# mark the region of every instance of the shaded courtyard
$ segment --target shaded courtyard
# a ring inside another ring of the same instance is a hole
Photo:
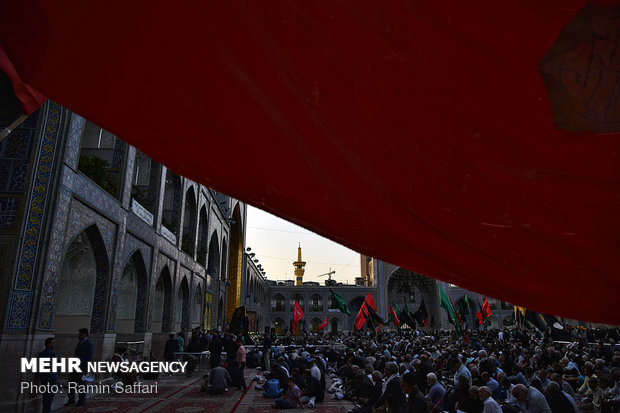
[[[158,384],[157,394],[116,394],[118,393],[92,395],[88,398],[85,406],[79,407],[63,407],[66,397],[64,393],[56,396],[53,407],[53,411],[65,413],[98,412],[126,412],[130,413],[151,412],[167,412],[252,413],[275,412],[273,399],[264,398],[261,391],[255,389],[256,382],[249,381],[257,374],[257,369],[246,369],[245,374],[249,389],[245,392],[232,387],[228,392],[221,395],[209,395],[200,391],[201,376],[195,374],[189,377],[184,375],[178,376],[162,376],[157,380]],[[329,413],[335,413],[346,412],[353,407],[352,402],[345,400],[331,400],[331,394],[326,394],[325,401],[317,405],[313,410]],[[143,384],[153,384],[153,381],[146,380]],[[299,409],[286,410],[294,412],[303,410]],[[329,387],[331,378],[327,377]]]

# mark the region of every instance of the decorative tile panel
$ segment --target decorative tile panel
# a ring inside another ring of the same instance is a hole
[[[14,286],[15,290],[27,291],[32,289],[35,263],[37,259],[39,242],[44,221],[44,213],[47,201],[47,194],[57,141],[60,130],[60,123],[62,119],[62,108],[53,102],[49,102],[43,134],[40,144],[36,165],[36,170],[33,178],[32,187],[26,219],[26,225],[23,237],[24,239],[16,278]]]
[[[17,198],[0,198],[0,229],[12,229],[14,225],[19,199]]]
[[[97,259],[106,260],[112,265],[112,253],[116,240],[117,225],[78,200],[72,197],[72,190],[63,183],[71,181],[64,176],[57,202],[44,277],[42,297],[38,320],[38,328],[44,330],[51,329],[56,294],[58,286],[62,259],[69,246],[76,236],[95,223],[104,242],[105,257],[98,257],[97,254],[102,254],[101,250],[94,250]],[[95,298],[95,309],[92,320],[94,326],[103,322],[105,303],[105,296],[101,296],[100,291],[107,292],[108,275],[98,274],[96,291],[99,296]]]
[[[146,223],[151,226],[153,226],[154,218],[153,214],[150,212],[134,199],[132,197],[131,204],[131,211],[135,214],[140,218]]]
[[[27,159],[29,153],[30,137],[30,131],[20,128],[18,128],[12,132],[5,138],[3,158],[10,159],[24,160]]]
[[[85,122],[85,119],[78,115],[73,113],[71,117],[71,123],[67,139],[65,153],[65,161],[68,166],[75,170],[77,169],[78,161],[80,150],[82,134]]]
[[[138,281],[137,300],[134,328],[136,332],[144,332],[144,327],[147,292],[147,286],[151,277],[149,273],[150,271],[152,255],[152,248],[129,233],[126,233],[125,238],[125,246],[122,260],[121,261],[126,264],[132,255],[138,250],[140,251],[144,264],[146,272],[144,282]]]
[[[120,279],[122,275],[123,267],[124,263],[119,259],[114,260],[114,266],[112,272],[112,278],[109,305],[108,320],[107,330],[112,332],[115,328],[116,314],[116,310],[118,299],[120,283]],[[126,246],[124,246],[126,238],[125,236],[119,236],[118,241],[116,245],[115,256],[120,257]],[[124,221],[118,231],[120,235],[126,232]]]
[[[139,250],[142,255],[147,272],[147,276],[151,265],[152,253],[152,247],[146,244],[129,233],[125,233],[125,246],[121,261],[126,264],[132,254]]]
[[[112,262],[112,252],[114,251],[117,225],[104,217],[77,199],[72,198],[67,225],[66,236],[64,242],[64,248],[65,250],[74,238],[92,224],[97,223],[107,251],[109,261]]]
[[[27,325],[32,297],[32,292],[12,291],[9,304],[9,311],[7,319],[7,328],[14,329],[26,329]]]
[[[7,136],[4,140],[0,141],[0,192],[5,192],[22,193],[24,190],[28,167],[27,163],[30,159],[36,131],[36,124],[38,120],[38,111],[29,116],[28,120],[33,120],[29,123],[26,121]],[[25,126],[28,124],[34,126]]]
[[[49,245],[41,299],[38,322],[38,329],[44,330],[48,330],[52,328],[51,322],[53,313],[54,300],[56,292],[58,286],[61,260],[63,256],[62,251],[63,240],[65,236],[65,232],[68,214],[71,201],[71,190],[62,184],[59,190]]]
[[[27,177],[28,165],[26,162],[15,162],[13,165],[13,169],[9,188],[9,192],[22,192],[25,188],[26,181]]]
[[[177,239],[176,235],[163,225],[161,225],[161,235],[169,241],[176,246],[177,240]]]

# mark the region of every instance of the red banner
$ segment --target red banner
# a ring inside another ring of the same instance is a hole
[[[303,318],[304,314],[304,313],[301,307],[297,301],[296,299],[295,302],[293,318],[293,334],[294,336],[297,326],[298,322]]]
[[[484,315],[484,317],[485,319],[491,316],[492,314],[489,303],[487,298],[485,297],[483,301],[482,308]]]
[[[320,331],[328,325],[328,314],[318,327],[318,331]]]
[[[391,314],[394,321],[395,327],[398,327],[400,322],[398,317],[393,307],[393,305],[391,305],[390,310],[390,314]]]
[[[366,307],[366,302],[364,302],[361,307],[356,317],[355,323],[354,328],[355,326],[355,330],[361,330],[361,329],[366,322],[369,315],[367,310]]]

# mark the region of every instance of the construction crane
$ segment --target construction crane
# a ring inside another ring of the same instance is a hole
[[[335,271],[332,271],[330,267],[330,271],[327,273],[322,274],[317,276],[317,277],[328,276],[328,278],[329,279],[325,280],[325,285],[330,286],[334,285],[336,281],[332,281],[331,275],[335,274]]]

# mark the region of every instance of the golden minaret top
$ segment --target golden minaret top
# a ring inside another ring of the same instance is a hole
[[[299,243],[297,261],[293,262],[294,268],[295,268],[294,273],[296,277],[296,286],[301,286],[303,283],[303,277],[305,270],[304,268],[306,264],[306,262],[302,261],[301,247]]]

